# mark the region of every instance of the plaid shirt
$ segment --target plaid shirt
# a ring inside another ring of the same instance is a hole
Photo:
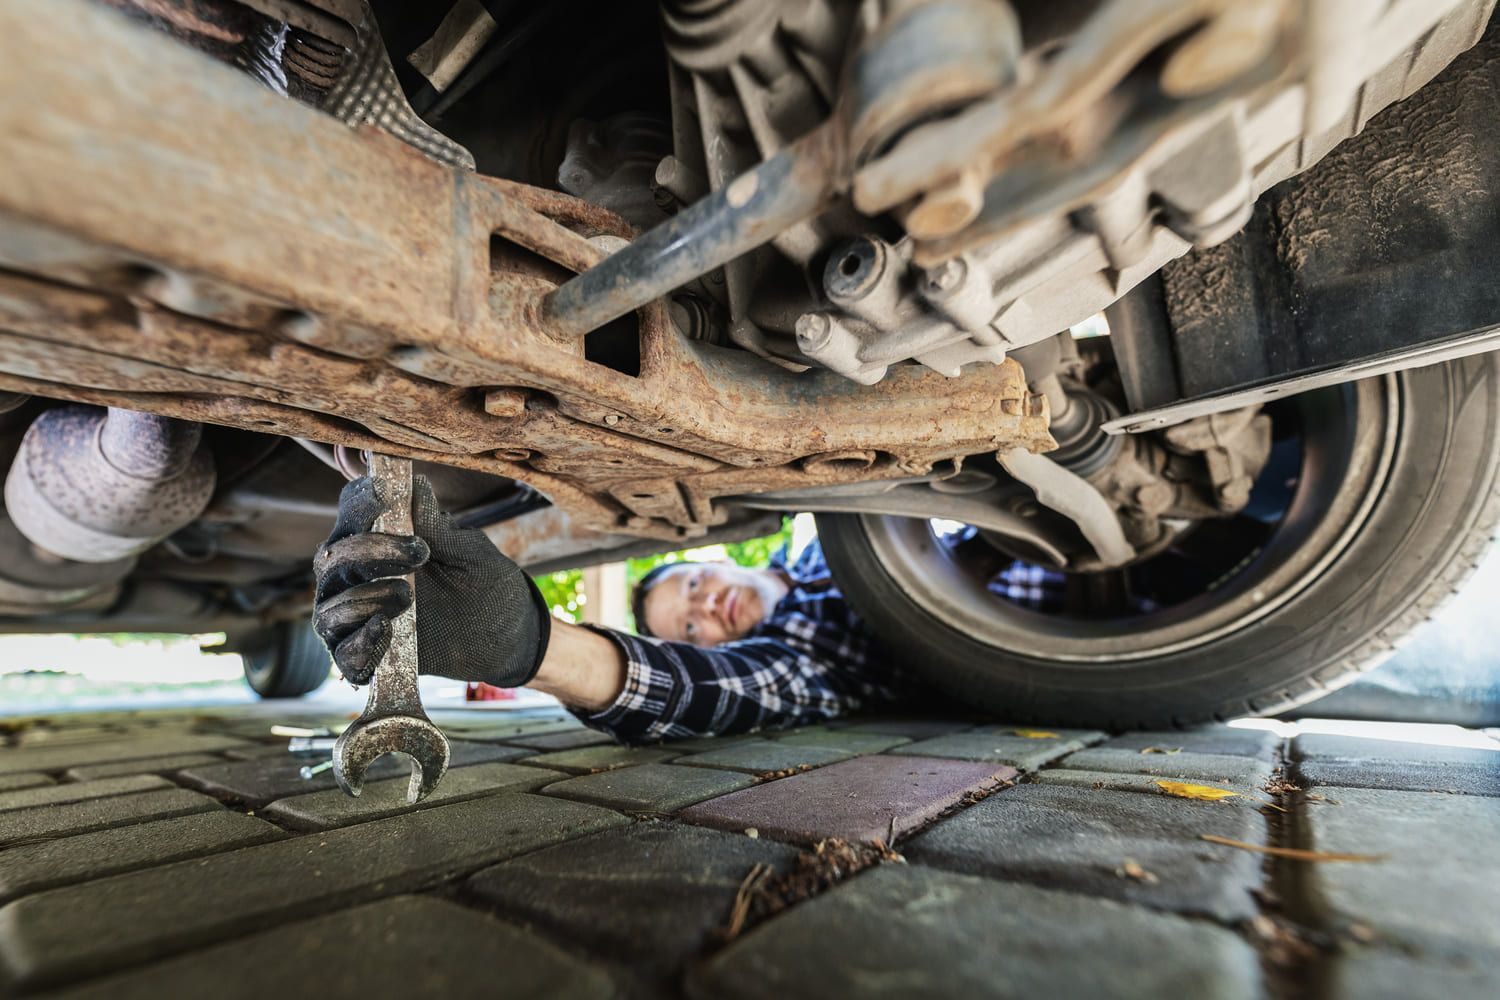
[[[913,688],[834,586],[819,545],[814,540],[791,567],[782,566],[794,582],[791,589],[766,619],[741,639],[709,648],[597,629],[620,647],[626,662],[626,684],[613,705],[599,713],[579,714],[583,721],[627,741],[725,734],[811,723],[867,707],[897,702]]]
[[[780,558],[772,563],[793,578],[793,586],[768,617],[741,639],[709,648],[601,629],[593,629],[614,641],[624,654],[627,672],[623,691],[609,708],[597,713],[576,713],[584,722],[628,742],[736,733],[814,723],[873,706],[925,700],[925,690],[895,664],[879,640],[861,622],[833,583],[819,544],[813,540],[790,568]],[[1048,611],[1059,605],[1064,578],[1061,573],[1015,562],[989,584],[992,591],[1022,606]]]

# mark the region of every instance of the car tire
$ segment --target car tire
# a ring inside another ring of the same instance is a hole
[[[297,622],[279,624],[243,643],[240,648],[247,684],[262,698],[294,698],[303,696],[317,690],[329,676],[332,664],[326,647],[308,623]]]
[[[1282,602],[1246,625],[1186,648],[1145,651],[1119,662],[1048,657],[1045,643],[1013,642],[1004,647],[977,637],[972,615],[964,628],[942,612],[941,602],[913,598],[924,586],[909,568],[894,573],[890,546],[880,549],[881,531],[909,531],[916,522],[854,514],[817,515],[818,529],[830,567],[852,605],[901,662],[952,697],[1014,720],[1110,728],[1178,727],[1248,715],[1268,715],[1317,698],[1378,664],[1466,580],[1490,546],[1500,511],[1495,485],[1500,461],[1500,356],[1489,353],[1342,387],[1349,396],[1358,393],[1382,424],[1387,458],[1381,480],[1358,481],[1360,518],[1342,531],[1339,550]]]

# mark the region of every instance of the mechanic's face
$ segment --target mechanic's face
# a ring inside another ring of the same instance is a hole
[[[741,638],[766,619],[790,587],[776,570],[748,569],[731,564],[716,563],[688,563],[673,567],[661,575],[646,595],[643,607],[647,627],[654,636],[705,646],[711,646]]]

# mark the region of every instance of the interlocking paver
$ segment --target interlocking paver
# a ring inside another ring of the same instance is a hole
[[[1167,794],[1157,782],[1161,780],[1186,780],[1153,775],[1113,772],[1089,771],[1059,768],[1048,768],[1036,773],[1031,780],[1041,785],[1055,785],[1098,790],[1128,791],[1152,794]],[[1245,796],[1253,796],[1263,801],[1267,796],[1259,785],[1215,781],[1210,783],[1210,787],[1221,787]]]
[[[587,729],[575,719],[546,718],[542,719],[505,719],[444,727],[443,722],[436,722],[449,736],[482,742],[493,741],[503,741],[551,733],[576,732]]]
[[[676,764],[718,768],[756,774],[767,774],[793,769],[811,768],[837,762],[856,755],[850,750],[794,744],[783,740],[758,740],[738,743],[728,747],[693,754],[676,759]]]
[[[220,808],[219,804],[207,796],[186,789],[170,788],[99,799],[93,799],[59,805],[49,805],[16,810],[0,814],[0,847],[31,840],[67,836],[144,820],[186,815]]]
[[[1267,843],[1266,822],[1251,803],[1240,800],[1206,802],[1125,792],[1024,784],[983,801],[934,826],[901,849],[910,861],[974,874],[1020,880],[1182,912],[1203,914],[1225,921],[1243,920],[1258,912],[1252,893],[1263,884],[1261,858],[1256,854],[1203,843],[1199,835],[1207,833],[1258,844]],[[1122,872],[1126,861],[1133,861],[1157,880],[1132,878]]]
[[[755,865],[767,864],[782,872],[789,868],[797,852],[786,845],[664,821],[608,831],[516,858],[481,872],[469,881],[467,888],[496,907],[502,915],[540,926],[556,937],[621,962],[640,975],[660,982],[715,942],[713,933],[725,925],[740,884]]]
[[[846,729],[801,732],[793,731],[783,734],[773,734],[776,741],[791,745],[841,750],[854,754],[864,754],[877,753],[908,744],[912,741],[908,737],[887,733],[852,732]]]
[[[350,797],[338,788],[294,796],[276,801],[259,810],[260,814],[293,829],[304,830],[328,829],[390,816],[416,808],[425,808],[502,791],[530,791],[557,780],[561,775],[534,768],[505,763],[490,763],[457,768],[449,771],[435,790],[415,806],[407,805],[407,795],[410,779],[405,776],[367,783],[358,798]]]
[[[1206,997],[1233,1000],[1260,996],[1260,971],[1256,954],[1232,932],[1206,924],[1076,895],[907,866],[881,865],[769,920],[714,957],[689,980],[690,994],[699,998],[813,998],[855,996],[863,998],[956,997],[1104,997],[1119,998]]]
[[[1247,757],[1252,757],[1269,762],[1274,759],[1283,738],[1273,731],[1222,725],[1215,725],[1186,730],[1143,731],[1124,734],[1113,738],[1102,745],[1106,748],[1138,751],[1150,748],[1166,750],[1175,749],[1192,753]]]
[[[44,774],[23,772],[4,775],[0,775],[0,792],[6,792],[54,784],[54,779]]]
[[[187,769],[178,773],[177,778],[184,783],[219,797],[258,808],[278,799],[338,787],[330,769],[305,780],[300,775],[301,767],[320,763],[317,757],[294,755],[283,752],[274,756]],[[526,750],[468,741],[451,740],[450,768],[456,769],[473,764],[510,761],[526,754]],[[371,781],[410,774],[411,764],[392,755],[376,760],[367,773]]]
[[[594,730],[580,727],[557,731],[523,735],[503,740],[508,744],[528,748],[535,751],[557,751],[604,745],[614,745],[616,741],[610,735]]]
[[[663,741],[660,748],[681,754],[716,749],[722,749],[742,743],[761,741],[765,736],[758,734],[743,734],[728,736],[675,738]]]
[[[533,795],[507,792],[304,837],[299,837],[26,896],[0,908],[0,968],[13,984],[28,988],[73,980],[387,894],[416,889],[461,872],[574,837],[628,822],[618,814],[586,804]]]
[[[1303,735],[1294,740],[1295,776],[1309,786],[1336,786],[1381,789],[1443,792],[1500,797],[1500,742],[1495,750],[1430,745],[1332,735]]]
[[[604,1000],[615,993],[609,978],[602,972],[524,929],[437,899],[405,895],[278,928],[90,984],[59,995],[75,1000],[158,1000],[162,997],[262,998],[267,997],[317,997],[321,1000],[364,1000],[396,996],[471,997],[560,997]]]
[[[56,747],[0,750],[0,774],[28,771],[59,771],[82,765],[106,763],[184,753],[210,753],[243,745],[243,741],[230,737],[205,734],[175,733],[156,735],[148,731],[142,735],[122,740],[97,741]]]
[[[1240,790],[1261,791],[1272,775],[1273,764],[1254,758],[1199,753],[1186,751],[1175,754],[1141,754],[1137,750],[1096,747],[1075,752],[1058,762],[1058,768],[1065,769],[1147,775],[1157,778],[1222,785]]]
[[[1362,923],[1397,946],[1439,952],[1500,954],[1500,862],[1500,798],[1434,793],[1342,788],[1328,794],[1337,801],[1307,804],[1302,824],[1308,835],[1306,846],[1316,850],[1386,855],[1382,862],[1308,865],[1303,877],[1309,904],[1322,922],[1335,927],[1350,923]]]
[[[607,746],[594,746],[530,756],[520,758],[520,763],[549,768],[575,774],[588,774],[658,762],[677,756],[677,750],[631,747],[611,744]]]
[[[844,727],[842,731],[892,734],[905,737],[911,740],[922,740],[972,729],[975,724],[971,722],[923,718],[877,718],[854,722]]]
[[[1034,770],[1064,755],[1104,738],[1104,734],[1091,731],[1048,729],[1013,726],[986,726],[967,731],[915,742],[899,748],[897,752],[903,755],[938,757],[962,760],[990,762],[1026,770]],[[1044,737],[1017,735],[1028,732],[1056,734]]]
[[[220,851],[266,842],[285,835],[274,826],[255,818],[225,810],[216,810],[183,817],[143,822],[127,826],[14,847],[0,852],[0,903],[38,891]]]
[[[891,839],[917,828],[970,795],[990,791],[1016,776],[1014,769],[996,764],[883,755],[859,757],[723,796],[686,810],[680,818],[691,822],[733,831],[755,828],[764,836],[808,843],[832,836],[862,842]]]
[[[167,774],[187,768],[222,763],[224,758],[209,754],[176,754],[107,764],[87,765],[71,768],[63,775],[70,781],[83,782],[141,774]]]
[[[0,813],[16,809],[73,802],[173,787],[172,783],[156,775],[143,774],[95,781],[69,783],[21,790],[0,794]]]
[[[544,794],[580,800],[634,812],[670,813],[702,801],[749,786],[754,779],[744,773],[652,763],[633,767],[615,769],[568,779],[545,787]]]
[[[1429,959],[1369,948],[1341,950],[1331,961],[1322,995],[1327,1000],[1408,1000],[1415,997],[1432,997],[1444,1000],[1491,1000],[1500,995],[1500,955]]]

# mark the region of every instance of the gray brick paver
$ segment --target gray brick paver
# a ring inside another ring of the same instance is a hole
[[[1207,802],[1138,793],[1032,784],[1022,785],[989,798],[937,824],[901,848],[910,862],[995,878],[1011,879],[1138,903],[1159,909],[1206,915],[1225,922],[1246,919],[1259,912],[1253,893],[1264,884],[1260,855],[1204,843],[1199,835],[1207,833],[1258,844],[1267,844],[1267,825],[1253,803],[1237,800]],[[1123,874],[1126,861],[1133,861],[1157,880],[1143,881]]]
[[[1418,792],[1341,788],[1326,793],[1334,802],[1307,804],[1302,824],[1308,835],[1306,846],[1315,850],[1385,855],[1385,860],[1371,863],[1333,863],[1308,865],[1304,876],[1305,892],[1316,919],[1333,928],[1359,922],[1393,947],[1461,956],[1500,955],[1500,852],[1500,798]]]
[[[847,759],[856,755],[852,751],[819,746],[805,746],[782,741],[763,740],[740,743],[725,748],[696,753],[676,759],[675,764],[734,770],[758,775],[793,769],[817,767]]]
[[[1500,954],[1430,958],[1399,952],[1383,951],[1376,947],[1344,948],[1330,959],[1321,996],[1327,1000],[1409,1000],[1420,997],[1440,998],[1444,1000],[1491,1000],[1500,995]]]
[[[114,763],[80,766],[69,769],[64,776],[69,781],[95,781],[108,778],[140,774],[168,774],[186,768],[222,763],[224,758],[209,754],[176,754]]]
[[[915,742],[901,747],[894,752],[902,755],[939,757],[960,760],[992,762],[1025,770],[1033,770],[1105,737],[1101,732],[1007,725],[981,727],[967,731]],[[1018,732],[1055,733],[1055,737],[1032,737],[1017,735]]]
[[[1127,733],[1113,738],[1102,744],[1102,748],[1139,751],[1147,748],[1176,749],[1189,753],[1249,757],[1269,762],[1274,759],[1283,741],[1282,737],[1273,731],[1222,725],[1215,725],[1186,730],[1146,731]]]
[[[230,737],[216,735],[184,733],[152,734],[149,730],[141,735],[124,740],[105,740],[54,747],[43,746],[35,749],[0,749],[0,774],[28,771],[59,771],[82,765],[108,763],[180,753],[204,753],[220,751],[243,745],[243,741]]]
[[[377,897],[431,885],[462,872],[524,852],[627,822],[623,816],[596,807],[537,795],[503,793],[303,837],[299,837],[26,896],[0,908],[0,976],[23,988],[71,981]]]
[[[790,745],[841,750],[855,755],[877,753],[901,747],[912,742],[908,737],[889,733],[867,732],[853,732],[846,729],[823,731],[793,731],[786,733],[771,734],[776,741]]]
[[[1221,785],[1262,795],[1266,782],[1272,777],[1273,764],[1253,757],[1239,757],[1186,751],[1176,754],[1141,754],[1137,750],[1094,747],[1071,754],[1058,762],[1057,768],[1148,775],[1155,778]]]
[[[54,995],[54,1000],[159,1000],[164,997],[206,997],[263,1000],[268,997],[316,997],[320,1000],[373,1000],[384,997],[490,998],[495,996],[607,1000],[615,991],[606,974],[527,930],[438,899],[405,895],[273,929]]]
[[[633,971],[657,982],[670,978],[701,952],[718,946],[714,932],[725,925],[739,886],[757,864],[769,864],[778,872],[789,870],[797,852],[784,844],[663,821],[607,831],[512,859],[475,875],[465,887],[504,916],[538,926],[556,938],[630,966]]]
[[[156,775],[141,774],[123,777],[39,787],[0,794],[0,813],[16,809],[59,804],[174,787],[172,783]]]
[[[1217,1000],[1250,1000],[1261,995],[1259,962],[1253,950],[1228,929],[1082,896],[901,865],[881,865],[773,918],[714,956],[689,978],[689,994],[699,1000],[727,998],[827,998],[991,997],[1030,1000],[1045,997],[1102,997],[1153,1000],[1164,997],[1213,997]]]
[[[620,768],[636,766],[668,760],[678,755],[677,750],[623,746],[613,744],[606,746],[593,746],[520,757],[519,763],[584,775]]]
[[[220,809],[219,803],[207,796],[186,789],[171,788],[97,799],[20,809],[0,814],[0,848],[30,841],[73,835],[150,819],[164,818]]]
[[[0,903],[42,890],[277,839],[286,836],[274,826],[256,818],[220,809],[176,818],[139,822],[131,825],[0,850]]]
[[[543,790],[543,794],[579,800],[633,812],[671,813],[708,799],[748,787],[754,779],[743,773],[697,767],[680,767],[674,764],[651,763],[576,777],[548,785]]]
[[[592,746],[615,745],[616,741],[607,734],[587,728],[570,728],[564,730],[524,735],[503,739],[506,744],[543,752],[577,749]]]
[[[55,783],[54,779],[44,774],[19,772],[0,776],[0,792],[7,792],[22,789],[38,787]]]
[[[407,805],[407,795],[410,779],[405,776],[367,783],[357,798],[349,796],[338,788],[280,799],[259,810],[259,814],[295,830],[331,829],[502,791],[530,791],[557,780],[560,774],[507,763],[475,764],[450,770],[432,793],[415,806]]]

